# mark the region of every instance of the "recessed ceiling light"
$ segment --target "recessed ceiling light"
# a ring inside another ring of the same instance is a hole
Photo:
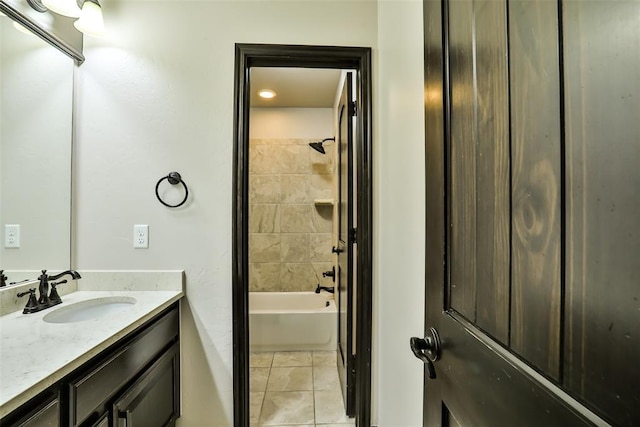
[[[276,94],[273,90],[267,89],[263,89],[259,91],[258,94],[261,98],[267,99],[271,99],[275,97],[277,95]]]

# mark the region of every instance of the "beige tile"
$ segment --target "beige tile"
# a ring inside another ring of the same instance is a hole
[[[310,235],[307,233],[290,233],[288,234],[282,234],[281,239],[281,261],[286,262],[310,262]]]
[[[250,423],[257,423],[259,420],[260,414],[265,393],[263,392],[250,392]]]
[[[251,147],[250,152],[249,165],[250,173],[257,174],[288,174],[292,173],[305,174],[309,173],[310,169],[307,150],[303,146],[291,145],[280,145],[264,144]]]
[[[309,226],[311,232],[316,233],[331,233],[333,229],[333,210],[329,209],[324,206],[316,206],[311,213],[311,223]],[[281,231],[283,231],[283,221],[281,215]]]
[[[262,145],[305,145],[307,140],[308,139],[292,138],[267,138],[263,139],[251,139],[251,144]]]
[[[319,261],[330,262],[332,261],[332,233],[311,233],[310,236],[310,260],[317,262]]]
[[[256,145],[264,144],[265,140],[264,139],[256,138],[250,138],[249,142],[250,148],[252,148]]]
[[[251,292],[270,291],[275,291],[280,290],[281,270],[281,263],[249,263],[249,286]]]
[[[250,150],[250,172],[256,174],[308,174],[311,169],[309,158],[308,147],[301,145],[275,145],[265,144],[263,145],[257,145]]]
[[[314,403],[312,391],[296,391],[294,392],[266,392],[264,400],[260,420],[260,425],[279,425],[290,424],[313,425],[314,421]]]
[[[310,176],[306,174],[285,174],[280,177],[281,184],[280,203],[287,203],[291,204],[300,203],[310,203],[312,200],[310,193]]]
[[[310,291],[315,289],[317,284],[318,280],[311,264],[309,263],[282,263],[280,283],[282,291]]]
[[[280,175],[274,174],[267,174],[265,175],[251,175],[250,178],[249,197],[250,203],[278,203],[280,199],[281,186],[280,181]]]
[[[249,155],[249,168],[250,174],[271,174],[275,173],[274,169],[272,166],[269,158],[271,153],[270,147],[266,145],[256,145],[254,146],[250,146]]]
[[[249,261],[254,263],[259,262],[279,262],[281,249],[280,242],[280,234],[270,233],[251,233],[249,236]]]
[[[334,142],[328,142],[324,145],[326,153],[325,155],[320,154],[314,151],[310,155],[311,166],[310,171],[314,174],[329,174],[333,173],[334,169]]]
[[[293,204],[291,205],[281,205],[280,224],[280,230],[284,233],[306,233],[312,231],[317,232],[314,226],[314,222],[320,222],[315,219],[316,213],[315,215],[310,204]]]
[[[274,353],[270,352],[254,352],[250,354],[250,367],[265,367],[270,368],[272,364]]]
[[[313,362],[313,366],[326,367],[332,367],[336,368],[337,364],[337,351],[315,351],[312,355]]]
[[[347,416],[346,417],[342,396],[340,389],[330,391],[314,391],[315,413],[315,420],[317,424],[328,423],[347,423],[351,421]]]
[[[276,233],[280,232],[280,206],[277,204],[250,204],[249,225],[249,231],[252,233]]]
[[[319,391],[336,390],[340,390],[340,386],[341,387],[337,369],[335,366],[331,367],[320,367],[318,366],[313,368],[313,372],[314,390]]]
[[[270,368],[254,367],[256,368],[250,368],[250,392],[265,392],[266,388],[269,377]]]
[[[312,199],[330,199],[334,198],[334,189],[333,174],[311,174],[309,182],[309,192]]]
[[[325,424],[315,424],[316,427],[340,427],[355,426],[355,420],[351,419],[353,420],[349,422],[336,424],[337,423]]]
[[[272,367],[267,385],[267,391],[304,391],[313,390],[312,369],[311,367]]]
[[[312,354],[309,352],[304,352],[275,352],[273,360],[273,367],[308,367],[312,366]]]

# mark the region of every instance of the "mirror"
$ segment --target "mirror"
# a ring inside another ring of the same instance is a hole
[[[6,270],[8,282],[21,280],[28,277],[12,276],[11,271],[50,269],[57,270],[71,267],[70,233],[71,229],[71,174],[73,87],[74,60],[52,46],[50,41],[23,30],[31,27],[35,21],[24,20],[20,29],[8,15],[15,19],[15,10],[0,2],[0,68],[0,225],[2,240],[0,247],[0,269]],[[19,231],[11,236],[7,232],[7,225],[19,225]]]

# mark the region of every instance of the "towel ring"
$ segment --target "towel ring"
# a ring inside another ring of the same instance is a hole
[[[186,183],[182,180],[181,175],[177,172],[171,172],[166,176],[161,178],[157,183],[155,189],[155,193],[158,200],[164,205],[170,208],[176,208],[182,206],[186,201],[188,197],[189,192]],[[159,194],[159,186],[165,179],[172,185],[182,184],[185,190],[185,195],[183,201],[175,205],[171,205],[162,200]]]

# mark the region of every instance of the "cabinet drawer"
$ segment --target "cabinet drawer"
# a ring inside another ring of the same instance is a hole
[[[178,309],[173,309],[155,322],[131,341],[115,352],[95,369],[69,384],[71,407],[70,419],[72,426],[80,423],[97,410],[99,415],[103,413],[102,409],[113,395],[134,377],[178,335],[179,331]]]
[[[173,425],[179,413],[179,369],[178,344],[177,343],[170,349],[147,370],[142,375],[134,384],[129,387],[113,405],[113,411],[114,427],[153,427]]]
[[[55,395],[55,397],[51,397],[40,404],[28,414],[23,416],[18,420],[10,421],[12,420],[4,419],[0,422],[0,425],[10,427],[58,427],[60,424],[60,400],[58,395]]]

